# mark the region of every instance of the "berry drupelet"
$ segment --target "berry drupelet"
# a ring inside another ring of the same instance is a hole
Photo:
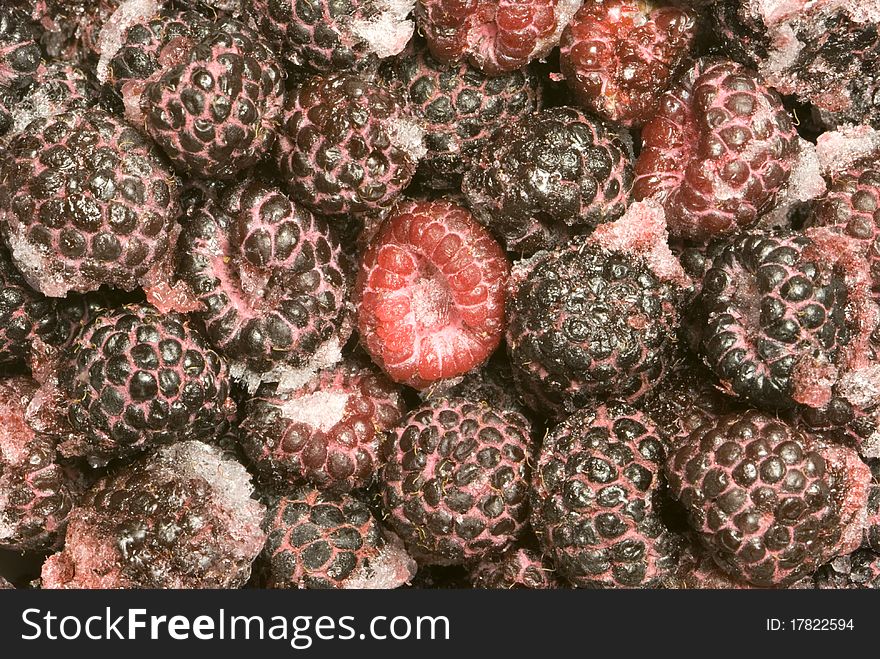
[[[550,431],[544,438],[533,477],[531,493],[532,524],[542,547],[558,570],[558,574],[576,586],[616,588],[659,586],[669,571],[675,566],[679,550],[679,539],[667,530],[655,508],[654,499],[660,486],[661,465],[664,457],[663,446],[650,419],[626,404],[614,402],[592,408],[583,408]]]
[[[349,300],[352,267],[324,221],[295,203],[279,189],[256,180],[248,180],[227,190],[216,203],[209,203],[195,210],[181,236],[178,274],[205,308],[197,314],[204,321],[208,338],[230,360],[243,363],[257,373],[270,371],[278,365],[303,366],[322,345],[332,343],[342,347],[353,330],[353,308]]]
[[[382,451],[387,461],[381,473],[381,490],[388,523],[402,538],[411,554],[421,563],[446,565],[471,563],[501,553],[523,533],[527,516],[527,493],[531,453],[531,424],[517,408],[496,408],[458,396],[443,396],[425,403],[408,414],[388,436]]]
[[[632,153],[629,136],[610,126],[591,118],[576,108],[557,107],[524,116],[502,127],[487,141],[464,177],[462,189],[476,217],[502,241],[508,251],[528,254],[568,244],[573,235],[587,233],[598,224],[617,219],[626,209],[633,182]]]

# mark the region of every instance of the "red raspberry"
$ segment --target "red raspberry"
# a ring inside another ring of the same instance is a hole
[[[466,209],[446,200],[419,202],[407,201],[399,204],[382,226],[365,253],[357,283],[357,298],[360,302],[358,323],[362,341],[374,360],[396,381],[421,389],[438,380],[464,374],[485,361],[498,345],[505,326],[505,285],[511,267],[500,246]]]
[[[649,5],[631,0],[588,0],[565,29],[560,42],[560,66],[568,85],[580,105],[601,117],[629,126],[642,125],[656,114],[660,93],[665,90],[690,49],[696,30],[696,16],[691,10],[674,7],[660,7],[652,10]]]
[[[492,75],[515,70],[524,66],[533,60],[545,57],[559,41],[562,31],[581,4],[581,0],[418,0],[417,15],[420,32],[424,32],[432,55],[441,62],[450,62],[468,58],[471,63],[485,73]]]
[[[642,135],[643,146],[635,167],[634,198],[639,201],[654,196],[665,205],[670,235],[698,240],[730,234],[754,224],[763,213],[774,207],[777,194],[787,182],[799,150],[796,131],[779,95],[761,82],[755,72],[734,61],[704,58],[697,61],[676,86],[662,97],[658,113],[644,128]]]

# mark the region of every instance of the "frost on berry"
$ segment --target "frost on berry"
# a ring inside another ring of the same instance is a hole
[[[3,136],[5,140],[23,132],[31,122],[42,119],[47,119],[55,115],[73,109],[93,107],[98,98],[98,90],[87,70],[67,63],[55,62],[40,69],[36,74],[34,84],[18,96],[15,105],[15,110],[7,134]]]
[[[813,578],[817,589],[880,589],[880,556],[874,552],[867,549],[860,549],[848,555],[838,557],[818,569]]]
[[[364,255],[357,282],[358,324],[362,342],[373,359],[396,381],[422,389],[436,381],[464,374],[486,361],[500,342],[505,323],[505,286],[510,266],[501,248],[467,210],[450,202],[440,200],[429,202],[401,202],[381,226]]]
[[[669,86],[688,54],[696,33],[696,15],[692,10],[676,7],[650,7],[645,3],[628,0],[602,0],[585,2],[563,32],[560,44],[560,66],[567,83],[580,105],[603,118],[629,126],[640,126],[653,117],[657,109],[660,95]]]
[[[668,243],[668,233],[663,206],[653,200],[633,203],[620,218],[612,222],[598,225],[588,239],[588,243],[597,245],[608,252],[623,253],[640,260],[660,279],[685,288],[691,287],[693,283],[683,269],[679,261],[670,250]]]
[[[452,62],[467,59],[477,68],[490,75],[495,75],[520,68],[532,61],[547,56],[558,43],[563,30],[581,5],[583,0],[530,0],[522,3],[509,0],[480,0],[464,3],[454,0],[419,0],[417,7],[417,20],[420,30],[424,32],[431,54],[441,62]]]
[[[823,443],[819,446],[819,451],[825,460],[828,467],[835,475],[836,485],[834,492],[835,502],[840,512],[841,534],[838,544],[829,551],[829,557],[850,554],[862,545],[869,523],[868,504],[872,479],[871,467],[865,463],[853,449],[845,446]]]
[[[697,61],[669,92],[663,95],[657,115],[646,124],[642,133],[642,150],[635,164],[634,196],[638,201],[653,197],[665,205],[671,236],[705,242],[714,237],[728,235],[755,224],[762,214],[775,206],[778,194],[789,179],[799,146],[794,126],[777,93],[764,85],[753,71],[734,61],[704,58]]]
[[[713,3],[714,25],[724,47],[738,59],[756,66],[762,77],[782,94],[793,95],[815,106],[834,123],[875,123],[880,117],[878,62],[880,62],[880,7],[875,0],[822,0],[818,1],[796,0],[789,2],[725,0]]]
[[[237,588],[243,586],[250,576],[251,565],[267,538],[259,526],[266,508],[254,499],[250,476],[241,464],[222,456],[220,449],[197,441],[187,441],[158,449],[128,465],[118,466],[89,489],[71,515],[63,550],[47,559],[42,572],[43,588]]]
[[[502,553],[524,532],[527,517],[526,502],[531,453],[531,424],[518,409],[493,408],[458,396],[444,396],[425,403],[408,414],[387,437],[382,449],[386,462],[381,475],[381,492],[388,523],[402,538],[411,554],[421,563],[450,565],[470,563]]]
[[[381,527],[364,502],[352,495],[323,493],[309,487],[303,487],[277,499],[271,506],[263,524],[269,537],[260,559],[260,575],[262,584],[269,588],[296,588],[391,589],[408,583],[418,567],[406,552],[398,538]]]
[[[75,487],[70,484],[64,469],[56,460],[55,440],[51,437],[34,431],[27,423],[26,411],[38,388],[37,383],[25,376],[0,379],[0,548],[27,551],[42,551],[60,544],[67,518],[72,506]]]
[[[808,221],[810,225],[823,227],[852,239],[852,243],[870,266],[872,289],[880,289],[880,143],[877,148],[858,158],[859,152],[846,149],[829,163],[827,193],[816,201]],[[861,146],[874,146],[870,139],[871,135],[865,135]],[[819,142],[824,149],[834,138]]]
[[[103,25],[98,33],[97,46],[99,57],[96,67],[96,76],[100,83],[106,82],[109,76],[109,66],[112,59],[123,46],[126,31],[137,22],[149,18],[159,10],[161,0],[123,0]]]
[[[370,68],[379,59],[390,57],[401,52],[412,37],[415,25],[410,16],[416,0],[349,0],[345,3],[322,0],[306,3],[293,0],[248,0],[248,4],[263,35],[280,54],[296,66],[319,72],[330,72]]]
[[[559,574],[576,587],[658,587],[677,561],[679,541],[666,528],[655,507],[654,499],[660,486],[660,468],[664,455],[663,445],[650,419],[625,404],[612,403],[592,408],[583,408],[544,436],[533,478],[530,498],[532,524],[543,550],[548,553]]]
[[[350,301],[351,265],[324,221],[294,202],[276,187],[250,179],[228,190],[219,201],[197,210],[181,236],[178,274],[204,308],[198,315],[204,321],[208,338],[236,367],[236,377],[273,382],[285,377],[288,369],[315,369],[347,341],[353,328],[353,307]]]
[[[382,433],[395,425],[404,411],[400,390],[376,369],[360,367],[350,362],[317,374],[302,386],[294,390],[279,392],[277,386],[263,386],[248,404],[247,412],[241,424],[242,446],[255,468],[264,476],[281,485],[306,480],[322,490],[346,491],[369,486],[374,480],[380,465],[379,449]]]

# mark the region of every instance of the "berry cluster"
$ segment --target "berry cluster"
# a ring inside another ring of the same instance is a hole
[[[874,2],[701,0],[13,0],[0,6],[0,588],[36,585],[47,588],[880,588],[880,19]],[[6,570],[3,557],[14,550],[33,568]]]

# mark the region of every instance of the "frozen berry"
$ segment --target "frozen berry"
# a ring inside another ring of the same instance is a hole
[[[208,204],[194,212],[181,237],[179,274],[205,308],[198,315],[204,320],[208,338],[231,360],[245,363],[252,371],[265,372],[280,364],[301,366],[323,345],[333,341],[341,347],[353,331],[353,308],[349,301],[352,267],[329,231],[327,223],[301,207],[276,188],[251,179],[234,187],[221,196],[219,203]]]
[[[581,5],[583,0],[530,0],[515,2],[504,0],[478,0],[471,2],[456,0],[418,0],[417,17],[420,30],[424,32],[433,55],[442,62],[453,62],[466,58],[476,67],[490,75],[494,75],[519,69],[533,60],[545,57],[558,43],[563,29]]]
[[[470,167],[482,147],[495,131],[535,111],[540,104],[541,93],[537,77],[528,67],[496,76],[487,76],[467,63],[443,64],[434,59],[420,41],[413,47],[388,63],[382,72],[391,84],[401,88],[409,111],[420,121],[424,129],[427,153],[420,163],[418,179],[430,187],[441,188],[458,187],[462,176]]]
[[[665,466],[671,492],[687,509],[692,525],[718,564],[729,574],[759,586],[786,585],[811,572],[819,565],[832,557],[841,539],[841,505],[846,476],[830,467],[813,437],[757,411],[746,411],[725,416],[700,427],[674,449]]]
[[[60,543],[67,517],[73,503],[74,488],[69,485],[63,467],[56,462],[55,440],[49,436],[35,432],[28,426],[26,418],[27,408],[38,388],[37,383],[26,377],[0,378],[0,548],[26,551],[41,551]]]
[[[247,4],[261,31],[278,52],[295,65],[319,72],[331,72],[369,68],[378,59],[398,54],[412,37],[414,22],[408,18],[413,3],[406,0],[391,2],[384,0],[309,0],[247,0]]]
[[[437,200],[430,202],[401,202],[381,227],[364,255],[357,284],[358,322],[362,342],[373,359],[396,381],[421,389],[438,380],[464,374],[486,361],[499,344],[505,323],[505,286],[510,266],[501,248],[483,227],[476,222],[467,210],[450,202]]]
[[[388,208],[412,179],[419,159],[424,153],[421,128],[405,112],[399,99],[383,87],[355,75],[313,76],[290,94],[283,118],[275,153],[278,167],[294,198],[317,213],[333,216],[368,213]]]
[[[809,102],[836,123],[877,123],[880,119],[880,80],[878,65],[880,58],[880,13],[874,3],[829,1],[785,3],[723,0],[711,3],[712,22],[724,48],[736,58],[755,66],[768,83],[784,95],[795,95],[804,102]]]
[[[230,382],[226,364],[185,317],[175,313],[161,314],[147,305],[130,305],[100,313],[84,328],[72,350],[63,355],[57,367],[62,400],[58,403],[70,426],[70,434],[59,447],[63,455],[86,456],[98,463],[120,455],[129,455],[152,445],[190,439],[212,438],[233,408],[229,396]]]
[[[247,582],[253,562],[267,538],[259,526],[266,507],[251,498],[253,491],[249,474],[240,464],[222,456],[218,448],[196,441],[187,441],[162,448],[127,465],[119,466],[89,489],[70,515],[63,551],[48,558],[42,569],[42,587],[51,589],[164,588],[239,588]]]
[[[688,54],[696,33],[696,15],[692,10],[676,7],[653,7],[645,3],[632,0],[587,0],[563,32],[560,44],[560,67],[568,85],[580,105],[603,118],[630,126],[641,126],[656,115],[660,96],[669,86]]]
[[[658,114],[646,124],[642,133],[642,149],[635,165],[634,197],[639,200],[654,196],[664,204],[671,236],[702,241],[729,234],[752,225],[767,211],[774,207],[777,194],[787,182],[799,149],[795,128],[778,94],[764,85],[753,71],[734,61],[704,58],[697,61],[661,100]]]
[[[597,225],[620,217],[626,209],[633,182],[632,153],[629,136],[570,107],[555,107],[522,117],[500,128],[485,145],[464,178],[462,188],[477,218],[501,240],[508,251],[530,254],[540,249],[550,249],[568,244],[573,235],[587,233]]]
[[[8,241],[14,261],[32,287],[52,297],[62,297],[69,291],[91,291],[105,285],[131,291],[140,284],[147,272],[169,252],[178,205],[178,184],[165,163],[137,130],[100,109],[74,110],[33,122],[9,142],[8,157],[0,170],[0,214],[5,220]]]
[[[532,409],[561,418],[598,399],[637,399],[657,383],[676,347],[675,335],[679,319],[676,287],[654,274],[642,260],[622,252],[610,252],[593,243],[577,242],[551,253],[543,252],[514,266],[508,311],[507,347],[521,396]]]
[[[825,254],[817,253],[815,243],[805,235],[776,236],[756,233],[742,235],[731,242],[714,260],[703,281],[702,302],[706,312],[706,323],[703,329],[701,350],[706,362],[716,374],[726,390],[759,406],[790,407],[797,401],[812,403],[809,380],[822,379],[820,371],[828,371],[829,384],[833,384],[842,349],[854,338],[847,320],[848,289],[845,276]]]
[[[322,490],[345,491],[372,485],[380,465],[378,452],[382,433],[394,427],[404,411],[400,390],[379,372],[350,363],[318,373],[304,385],[294,391],[278,391],[276,385],[265,385],[248,404],[247,413],[241,425],[243,447],[253,465],[261,474],[277,483],[288,484],[305,480]]]
[[[266,156],[274,142],[284,103],[283,70],[268,47],[257,33],[234,19],[221,19],[197,42],[190,47],[180,63],[160,70],[146,82],[141,99],[147,133],[157,142],[178,169],[205,178],[231,179],[242,170],[253,166]]]
[[[25,6],[42,31],[40,42],[42,47],[51,58],[68,62],[85,63],[98,57],[99,51],[98,38],[103,26],[124,1],[122,0],[21,0],[20,4]],[[163,0],[150,0],[154,6]]]
[[[676,564],[679,542],[666,528],[655,508],[654,500],[660,486],[661,465],[664,457],[663,446],[650,419],[624,403],[613,403],[582,409],[551,430],[544,438],[533,477],[531,494],[532,524],[543,550],[548,553],[560,576],[577,586],[614,588],[656,587]]]
[[[527,515],[527,491],[532,451],[529,422],[518,409],[495,408],[460,397],[444,396],[425,403],[408,414],[388,436],[382,450],[387,460],[381,475],[381,489],[388,523],[403,539],[412,555],[421,562],[431,564],[464,564],[499,554],[512,544],[524,531]]]
[[[403,550],[398,540],[382,529],[364,502],[348,494],[328,494],[306,486],[281,497],[271,506],[264,523],[268,539],[261,558],[261,581],[267,588],[302,588],[317,589],[340,588],[358,589],[369,588],[395,588],[408,582],[415,574],[416,564]]]

